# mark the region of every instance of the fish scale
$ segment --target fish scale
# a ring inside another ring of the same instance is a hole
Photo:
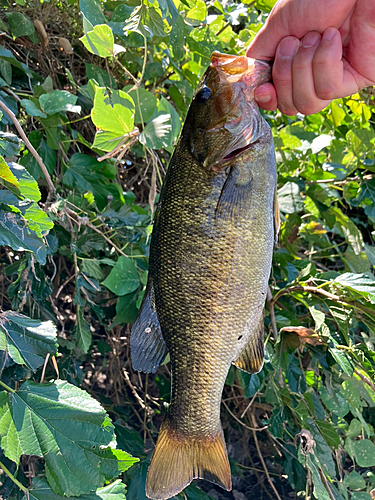
[[[231,486],[230,469],[220,419],[220,401],[227,374],[232,363],[251,373],[259,372],[263,363],[263,311],[271,265],[275,233],[275,204],[276,172],[271,131],[260,114],[253,97],[254,87],[268,79],[270,72],[266,65],[245,58],[213,53],[211,65],[198,88],[188,113],[182,133],[168,169],[155,217],[150,249],[149,278],[145,298],[131,334],[132,363],[135,369],[154,372],[166,353],[170,354],[172,378],[171,403],[162,426],[147,476],[146,495],[153,499],[166,499],[177,494],[195,478],[204,478],[229,490]]]

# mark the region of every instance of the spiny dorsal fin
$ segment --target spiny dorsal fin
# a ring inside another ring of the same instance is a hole
[[[164,359],[168,351],[167,347],[163,338],[155,306],[155,300],[153,286],[151,280],[149,280],[144,298],[139,312],[131,331],[130,343],[132,364],[134,370],[141,371],[148,373],[155,373],[157,369]]]
[[[159,436],[149,468],[146,483],[146,494],[148,498],[155,500],[164,500],[175,496],[191,483],[193,479],[201,478],[214,483],[229,491],[231,490],[231,475],[223,433],[221,429],[215,436],[202,436],[198,438],[193,438],[181,434],[176,430],[171,430],[168,414],[161,426]]]
[[[264,331],[263,314],[260,321],[260,322],[250,335],[250,339],[238,358],[232,363],[237,367],[249,373],[258,373],[262,369],[264,360]]]

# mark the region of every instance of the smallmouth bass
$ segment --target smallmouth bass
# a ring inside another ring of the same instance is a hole
[[[149,275],[145,297],[131,333],[131,349],[132,363],[135,370],[154,373],[169,351],[172,375],[171,403],[162,425],[147,476],[146,495],[153,500],[165,500],[179,493],[195,478],[204,478],[230,491],[231,476],[220,418],[220,405],[223,388],[231,363],[253,374],[262,368],[264,355],[263,332],[263,312],[271,266],[273,247],[278,225],[278,212],[276,198],[276,171],[271,130],[261,115],[254,99],[254,89],[260,84],[270,80],[271,68],[266,62],[214,52],[209,66],[198,87],[192,102],[179,140],[169,165],[155,217],[150,250]]]

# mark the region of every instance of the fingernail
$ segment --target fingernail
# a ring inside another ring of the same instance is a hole
[[[294,56],[297,52],[299,46],[299,42],[297,39],[291,38],[285,38],[279,43],[278,50],[279,56],[285,58],[289,58]]]
[[[308,48],[312,47],[316,45],[320,39],[320,34],[316,32],[309,32],[303,37],[302,41],[302,45],[304,48]]]
[[[331,27],[326,29],[323,35],[323,39],[324,41],[328,41],[332,40],[335,35],[337,30],[334,28]]]
[[[258,102],[265,103],[270,101],[271,100],[271,96],[268,94],[261,94],[256,96],[256,101]]]

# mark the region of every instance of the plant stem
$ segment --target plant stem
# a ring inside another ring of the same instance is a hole
[[[49,173],[41,158],[28,139],[16,117],[12,111],[0,100],[0,109],[10,118],[17,130],[22,139],[30,152],[34,157],[41,169],[43,173],[47,183],[48,191],[47,201],[51,201],[53,199],[55,192],[55,188]]]
[[[1,461],[0,463],[0,467],[9,478],[26,494],[28,490],[27,489],[24,485],[17,480],[14,476],[5,466]]]
[[[3,382],[0,379],[0,385],[8,392],[13,393],[17,392],[15,390],[11,388]]]

